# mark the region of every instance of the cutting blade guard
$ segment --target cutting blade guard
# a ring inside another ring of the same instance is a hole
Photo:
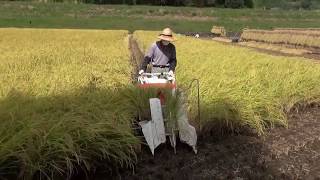
[[[164,94],[161,90],[165,89],[167,90],[171,90],[171,96],[175,96],[177,87],[176,88],[175,77],[167,73],[142,73],[138,78],[138,87],[142,89],[154,88],[159,89],[158,94],[158,98],[153,98],[149,99],[151,114],[151,116],[148,121],[143,121],[139,123],[142,129],[143,134],[152,153],[154,156],[154,149],[160,144],[166,142],[166,138],[162,138],[164,134],[169,137],[170,143],[176,154],[176,135],[178,134],[181,141],[191,146],[196,154],[197,152],[196,146],[197,140],[197,136],[196,131],[194,127],[190,125],[188,120],[187,115],[186,105],[182,101],[178,100],[178,109],[176,117],[176,122],[174,126],[168,126],[168,119],[169,117],[165,117],[163,112],[166,107],[166,98]]]

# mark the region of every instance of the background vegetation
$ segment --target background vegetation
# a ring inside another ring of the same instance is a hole
[[[320,3],[316,0],[22,0],[24,1],[28,1],[51,2],[60,2],[83,3],[107,4],[117,4],[140,5],[160,5],[167,6],[165,5],[174,6],[195,6],[202,7],[211,6],[215,7],[236,8],[245,8],[243,7],[252,8],[271,8],[294,9],[315,9],[319,8]]]
[[[270,29],[276,27],[299,27],[303,28],[310,27],[320,27],[320,11],[316,10],[310,10],[292,11],[286,10],[240,9],[232,9],[205,7],[207,8],[183,7],[155,6],[150,6],[106,5],[83,4],[63,3],[49,3],[23,2],[0,2],[0,27],[20,27],[43,28],[73,28],[96,29],[125,29],[131,31],[142,29],[149,30],[160,30],[167,26],[172,28],[176,32],[210,32],[213,25],[225,27],[227,31],[239,31],[246,27],[256,29]]]

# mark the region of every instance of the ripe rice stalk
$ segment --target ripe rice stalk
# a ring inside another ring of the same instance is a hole
[[[0,178],[11,177],[27,179],[39,178],[44,179],[53,179],[60,176],[66,179],[80,170],[91,171],[103,161],[106,168],[113,169],[119,167],[132,167],[136,160],[135,147],[140,141],[133,135],[131,124],[135,117],[136,110],[119,92],[126,88],[131,82],[132,67],[130,65],[128,48],[128,31],[76,30],[25,29],[6,28],[8,29],[0,29],[1,38],[0,45],[0,133]]]
[[[200,79],[202,127],[210,127],[209,123],[221,123],[231,129],[235,129],[238,127],[249,127],[255,130],[260,134],[264,133],[266,128],[276,125],[288,126],[286,114],[296,104],[300,102],[306,103],[315,102],[320,102],[320,66],[303,58],[274,56],[256,52],[250,49],[240,47],[230,46],[210,41],[194,39],[182,36],[176,35],[177,41],[173,43],[176,44],[178,64],[176,72],[178,87],[186,89],[193,78]],[[145,50],[156,40],[158,32],[144,31],[135,31],[134,36]],[[191,119],[195,119],[197,107],[195,103],[196,91],[191,91],[188,95],[190,103],[189,109]]]

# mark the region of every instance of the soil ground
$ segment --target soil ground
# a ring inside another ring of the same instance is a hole
[[[206,179],[320,179],[320,106],[314,106],[301,111],[291,112],[289,116],[289,128],[278,127],[271,130],[264,136],[260,137],[252,135],[237,135],[220,138],[216,137],[204,138],[199,141],[198,152],[196,156],[191,149],[183,144],[179,144],[177,150],[177,154],[174,154],[172,149],[167,144],[158,148],[153,157],[146,147],[140,157],[134,174],[130,171],[124,172],[117,178],[126,179]]]
[[[297,111],[293,111],[289,113],[289,128],[279,127],[273,128],[263,136],[258,136],[251,134],[228,135],[223,137],[219,136],[215,136],[203,138],[198,141],[198,154],[194,154],[191,148],[181,143],[178,143],[177,150],[177,154],[174,154],[172,149],[169,144],[165,144],[157,148],[153,158],[150,151],[147,146],[143,146],[142,153],[138,155],[138,163],[135,168],[135,171],[129,170],[122,170],[116,175],[111,176],[98,169],[94,175],[87,176],[87,179],[94,180],[117,179],[136,180],[144,179],[151,180],[168,180],[172,179],[177,180],[200,179],[234,179],[238,180],[253,179],[283,179],[320,180],[320,105],[314,105],[303,110]],[[83,175],[76,178],[78,180],[85,179]]]
[[[256,42],[241,42],[235,44],[237,45],[254,49],[260,52],[275,55],[283,56],[302,57],[313,60],[319,62],[320,58],[320,49],[310,48],[297,47],[278,44],[280,45],[275,44]]]

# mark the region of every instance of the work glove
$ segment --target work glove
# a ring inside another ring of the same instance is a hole
[[[171,69],[168,74],[173,77],[174,77],[174,73]]]
[[[144,70],[140,70],[139,73],[139,75],[142,75],[144,72]]]

